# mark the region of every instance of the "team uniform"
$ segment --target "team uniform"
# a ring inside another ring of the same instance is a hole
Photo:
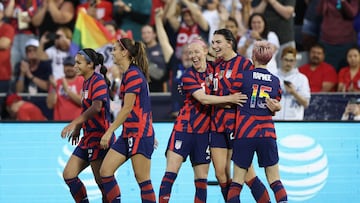
[[[128,70],[124,73],[122,81],[120,88],[120,98],[124,103],[124,98],[126,93],[132,93],[136,95],[135,103],[133,108],[129,115],[123,124],[122,132],[118,140],[110,147],[119,153],[122,154],[128,158],[136,154],[141,154],[150,159],[152,154],[154,150],[154,136],[155,136],[152,122],[151,99],[150,101],[149,89],[147,81],[144,75],[138,67],[131,65]]]
[[[86,121],[82,124],[82,127],[84,134],[75,150],[74,150],[73,154],[84,160],[89,161],[93,161],[97,159],[101,159],[105,157],[107,150],[102,149],[100,145],[100,141],[103,135],[110,126],[110,102],[109,91],[106,83],[102,75],[98,73],[94,73],[88,80],[84,81],[82,91],[82,113],[86,111],[92,104],[93,101],[99,100],[103,102],[103,106],[100,112],[95,115],[90,119]],[[110,140],[110,143],[113,143],[115,139],[115,135],[113,134]]]
[[[242,107],[238,106],[236,114],[235,139],[233,149],[232,159],[236,165],[242,168],[249,168],[252,162],[254,153],[256,150],[258,158],[259,167],[266,167],[274,165],[279,161],[276,140],[276,135],[271,110],[266,107],[266,98],[274,98],[280,101],[282,92],[279,79],[264,68],[257,68],[251,71],[245,71],[241,80],[242,85],[239,91],[248,96],[248,100]]]
[[[242,78],[242,73],[246,70],[254,69],[251,62],[243,56],[237,55],[237,56],[228,61],[221,61],[213,68],[208,71],[209,78],[213,95],[222,96],[232,94],[237,92],[236,89],[241,86],[241,82],[238,82],[237,78]],[[210,146],[215,148],[225,148],[232,149],[232,137],[234,132],[236,107],[234,106],[231,108],[224,108],[213,106],[212,112]]]
[[[181,79],[183,87],[183,92],[185,96],[184,106],[180,109],[179,114],[174,124],[174,127],[170,138],[168,144],[167,150],[170,150],[182,156],[185,160],[189,154],[192,165],[201,164],[206,164],[210,163],[209,141],[210,111],[211,109],[209,105],[203,105],[191,95],[199,89],[203,89],[209,93],[209,89],[205,87],[208,85],[207,80],[207,72],[198,72],[192,67],[185,71]]]

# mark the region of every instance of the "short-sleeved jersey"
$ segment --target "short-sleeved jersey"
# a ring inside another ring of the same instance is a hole
[[[57,99],[56,103],[54,107],[54,120],[57,121],[69,121],[74,119],[78,117],[81,113],[81,106],[80,106],[74,102],[64,90],[63,85],[63,77],[62,79],[58,79],[56,82],[56,87],[55,92],[56,90]],[[83,77],[79,76],[77,76],[77,77],[70,81],[68,81],[68,90],[78,95],[81,93],[82,86],[84,81]]]
[[[323,62],[319,64],[315,70],[310,69],[310,64],[306,64],[300,67],[299,66],[299,71],[306,76],[309,80],[310,88],[312,93],[315,92],[319,92],[322,90],[322,86],[323,82],[331,82],[336,84],[337,82],[338,77],[334,67],[333,67],[329,64],[325,62]],[[334,91],[335,89],[331,90]]]
[[[212,69],[208,69],[208,73],[210,82],[210,87],[213,95],[222,96],[232,94],[238,92],[242,82],[240,79],[243,77],[242,74],[244,71],[254,69],[251,61],[242,56],[238,55],[228,61],[220,61],[215,64]],[[235,117],[236,107],[230,108],[224,108],[213,106],[212,114],[211,118],[211,131],[223,133],[229,133],[233,132],[235,125]]]
[[[183,107],[180,109],[179,114],[175,122],[174,126],[174,130],[178,132],[182,132],[196,134],[206,133],[209,132],[210,120],[210,110],[211,110],[209,105],[202,105],[199,101],[195,99],[192,95],[196,90],[203,89],[208,94],[210,89],[206,88],[207,84],[206,82],[207,72],[198,72],[192,67],[186,70],[181,79],[183,88],[183,94],[185,94],[185,99]]]
[[[132,64],[124,74],[120,88],[120,98],[123,102],[122,105],[124,105],[124,98],[126,94],[132,93],[136,95],[135,103],[133,108],[123,124],[122,136],[123,138],[136,137],[147,137],[154,136],[154,132],[152,123],[152,119],[151,102],[148,83],[144,75],[138,67]]]
[[[94,101],[102,101],[103,105],[100,112],[95,115],[91,118],[83,123],[82,127],[84,132],[84,141],[85,147],[90,140],[96,140],[100,141],[102,136],[110,126],[110,102],[109,91],[108,87],[104,78],[101,74],[95,72],[89,79],[85,80],[83,85],[82,92],[82,113],[86,111],[91,106]]]
[[[40,108],[34,104],[30,102],[24,102],[19,108],[19,109],[16,115],[16,120],[21,121],[43,121],[47,120],[45,116],[43,114]]]
[[[243,84],[241,88],[241,92],[247,95],[248,99],[246,103],[242,107],[240,106],[237,107],[236,117],[235,136],[237,139],[242,138],[269,137],[276,138],[274,123],[272,119],[272,112],[267,108],[265,99],[268,98],[276,99],[280,101],[282,91],[280,85],[280,80],[266,69],[262,68],[257,68],[250,71],[244,71],[243,76]]]

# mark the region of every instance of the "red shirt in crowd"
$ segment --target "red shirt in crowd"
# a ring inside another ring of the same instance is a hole
[[[7,47],[9,48],[4,49],[0,49],[0,80],[9,80],[11,79],[12,71],[10,58],[11,46]],[[9,24],[5,23],[4,22],[0,20],[0,39],[5,38],[7,38],[11,40],[12,43],[13,41],[15,35],[15,31],[13,27]]]
[[[16,120],[21,121],[43,121],[47,120],[45,116],[44,116],[39,108],[35,105],[29,102],[24,101],[24,102],[20,107],[16,115]]]
[[[324,82],[328,82],[337,84],[337,74],[334,67],[333,67],[329,64],[325,62],[323,62],[318,65],[316,69],[313,70],[309,67],[311,66],[310,64],[306,64],[300,67],[299,66],[299,71],[305,75],[306,75],[309,81],[310,88],[312,93],[315,92],[321,92],[322,90],[322,86]],[[335,85],[331,91],[335,91],[336,85]]]
[[[345,91],[351,91],[349,90],[356,91],[360,91],[360,68],[357,72],[353,78],[351,78],[350,72],[350,68],[348,67],[343,67],[339,72],[338,82],[344,84],[345,88]]]
[[[82,110],[81,106],[80,106],[73,101],[71,99],[65,92],[63,88],[62,82],[63,78],[57,80],[57,90],[56,88],[57,99],[56,103],[54,107],[54,120],[57,121],[68,121],[72,120],[76,118],[80,115]],[[77,76],[74,80],[70,81],[68,81],[68,89],[78,95],[80,95],[80,94],[84,80],[84,78],[80,76]]]
[[[96,15],[97,19],[104,22],[108,22],[113,20],[113,15],[112,10],[113,12],[113,6],[111,2],[107,1],[100,1],[100,2],[96,4],[95,9],[96,7]],[[77,9],[78,12],[80,8],[83,8],[88,9],[89,7],[89,2],[85,2],[87,3],[80,4]]]

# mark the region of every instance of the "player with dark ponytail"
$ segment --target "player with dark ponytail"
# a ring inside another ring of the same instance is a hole
[[[115,120],[101,139],[101,146],[105,149],[111,147],[105,158],[100,170],[100,174],[102,179],[102,184],[106,193],[107,201],[112,203],[119,202],[121,197],[120,189],[114,176],[115,171],[124,163],[129,159],[131,160],[136,180],[139,185],[141,193],[141,199],[142,203],[156,203],[156,198],[150,178],[151,157],[154,149],[154,132],[152,122],[152,115],[149,88],[148,85],[149,78],[147,58],[143,43],[134,41],[127,38],[123,38],[114,43],[112,54],[114,59],[114,63],[120,68],[123,73],[122,83],[120,87],[120,98],[123,102],[122,107]],[[113,145],[109,146],[109,141],[113,133],[122,124],[122,132],[118,139]]]
[[[75,119],[62,130],[61,135],[62,139],[68,137],[72,144],[78,144],[66,165],[63,172],[63,177],[70,190],[75,202],[79,202],[84,203],[89,202],[87,197],[86,188],[78,176],[82,171],[90,165],[94,174],[95,180],[103,194],[104,194],[101,183],[100,173],[99,173],[102,162],[108,150],[100,147],[100,142],[101,138],[110,125],[110,105],[109,88],[110,82],[106,76],[106,68],[103,64],[104,60],[103,56],[92,49],[87,48],[79,51],[75,58],[76,63],[74,67],[78,70],[79,74],[84,77],[84,81],[82,91],[82,112],[80,116]],[[113,143],[115,140],[115,136],[113,133],[108,140],[109,144]],[[100,65],[100,71],[102,74],[95,72],[96,67]],[[83,137],[79,140],[81,127],[83,130]]]

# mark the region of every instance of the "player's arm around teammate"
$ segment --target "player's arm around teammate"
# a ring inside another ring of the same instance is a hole
[[[272,57],[271,47],[267,41],[256,41],[254,45],[252,58],[254,62],[255,69],[244,74],[245,81],[243,88],[245,93],[252,96],[252,101],[247,103],[242,107],[238,108],[236,114],[236,126],[234,148],[234,152],[232,158],[234,165],[233,178],[227,198],[227,203],[240,203],[239,198],[248,168],[252,162],[255,151],[257,153],[259,166],[265,168],[266,177],[269,184],[274,193],[277,202],[287,203],[287,193],[280,179],[278,164],[279,159],[274,123],[272,119],[272,108],[278,109],[280,106],[275,102],[269,105],[269,97],[279,101],[281,97],[281,91],[279,79],[266,70],[266,66]],[[257,90],[262,88],[262,92]]]
[[[167,203],[170,199],[172,186],[183,163],[189,155],[193,167],[194,175],[194,181],[196,189],[194,202],[199,203],[206,202],[207,192],[207,179],[210,160],[209,147],[209,130],[210,118],[209,112],[210,108],[209,104],[228,104],[228,103],[240,105],[248,98],[239,93],[221,97],[207,94],[210,90],[206,87],[207,67],[206,59],[207,51],[207,45],[201,40],[198,39],[191,42],[188,46],[189,57],[192,59],[193,66],[186,71],[182,77],[183,88],[183,92],[185,96],[185,101],[174,124],[174,128],[170,137],[167,148],[166,155],[167,160],[166,171],[161,183],[159,195],[159,203]]]

